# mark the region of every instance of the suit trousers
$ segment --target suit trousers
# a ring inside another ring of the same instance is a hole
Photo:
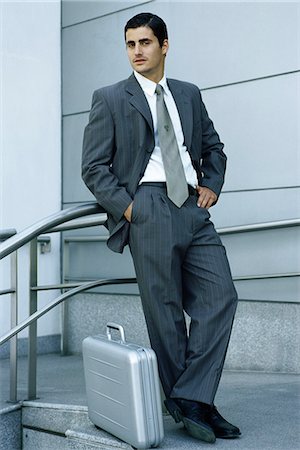
[[[176,207],[167,197],[166,188],[159,183],[150,185],[140,185],[134,198],[130,228],[129,244],[134,264],[144,312],[151,345],[157,355],[160,378],[166,397],[181,398],[212,404],[218,387],[223,367],[237,304],[237,295],[233,283],[225,250],[210,218],[209,210],[197,207],[197,194],[190,195],[181,208]],[[186,326],[185,313],[190,317],[190,325]]]

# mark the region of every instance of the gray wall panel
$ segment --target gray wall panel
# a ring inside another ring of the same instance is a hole
[[[300,188],[291,188],[289,189],[277,189],[242,192],[226,192],[222,193],[218,202],[210,211],[216,227],[223,227],[239,225],[244,225],[262,222],[276,221],[286,219],[291,219],[300,217]]]
[[[262,232],[221,238],[226,246],[228,256],[234,277],[249,275],[255,276],[264,275],[285,274],[300,269],[300,258],[299,231],[293,229],[286,231]],[[70,265],[69,280],[83,280],[93,278],[100,278],[135,277],[132,260],[127,247],[122,255],[113,253],[108,249],[105,242],[71,243],[70,248]],[[299,277],[240,281],[235,282],[240,299],[299,302],[300,282]],[[134,284],[126,287],[102,287],[100,292],[115,292],[138,293],[138,289]],[[274,246],[275,241],[278,245]]]
[[[232,270],[234,276],[261,275],[267,275],[300,271],[300,227],[293,227],[295,228],[263,231],[252,233],[245,233],[232,236],[222,236],[222,241],[226,247]]]
[[[81,165],[82,145],[84,128],[88,121],[88,115],[87,113],[81,114],[64,117],[63,122],[63,149],[64,147],[63,156],[63,202],[78,202],[95,201],[94,197],[85,185],[81,178]]]
[[[143,5],[146,3],[151,3],[152,0],[139,0],[119,1],[97,0],[92,1],[86,0],[82,1],[78,0],[62,0],[62,23],[63,27],[68,26],[84,21],[110,14],[139,5]]]
[[[299,69],[299,50],[297,30],[299,26],[299,3],[251,2],[228,2],[224,3],[214,2],[174,2],[155,2],[155,11],[166,19],[169,28],[170,40],[170,46],[168,66],[168,74],[172,76],[192,81],[203,87],[212,86],[293,70]],[[184,33],[178,30],[179,23]]]
[[[225,190],[235,190],[298,185],[300,180],[299,137],[300,103],[299,99],[300,85],[300,74],[281,76],[204,92],[203,97],[210,115],[225,145],[225,151],[229,159],[228,168],[226,176]]]
[[[69,271],[67,279],[73,281],[95,279],[130,278],[135,277],[135,273],[131,256],[127,246],[122,254],[112,253],[108,248],[105,241],[102,242],[78,243],[71,243],[69,247],[70,254],[69,263]],[[90,292],[122,293],[139,294],[137,284],[129,284],[127,285],[113,285],[96,288]],[[102,226],[99,230],[99,234],[105,233]]]
[[[90,278],[88,277],[97,278],[106,278],[129,277],[135,276],[128,246],[124,254],[119,254],[111,252],[108,248],[105,241],[96,243],[93,242],[81,244],[76,243],[70,244],[70,252],[72,256],[70,258],[70,276],[73,278]],[[82,261],[86,261],[89,263],[83,266],[79,263]],[[98,258],[101,254],[101,260]]]
[[[84,23],[75,27],[68,28],[63,30],[63,53],[64,57],[63,62],[63,113],[66,114],[90,110],[92,92],[99,87],[111,84],[129,76],[130,72],[126,54],[123,33],[124,22],[128,19],[125,11],[111,16],[106,16],[98,20]],[[136,10],[132,8],[131,15],[135,14]],[[112,32],[112,30],[118,30],[118,32]]]
[[[152,11],[162,15],[168,23],[170,35],[170,49],[168,57],[167,72],[170,76],[185,79],[194,82],[203,88],[228,83],[299,69],[299,49],[297,35],[297,13],[300,4],[270,3],[257,4],[253,3],[237,3],[153,2],[149,5],[123,11],[75,26],[63,30],[63,44],[64,62],[63,66],[64,84],[63,95],[64,113],[88,110],[91,92],[98,87],[109,84],[128,76],[130,70],[126,55],[123,38],[123,28],[126,21],[134,14],[149,6]],[[178,31],[179,17],[181,30],[184,29],[184,33]]]
[[[292,230],[286,231],[282,231],[264,232],[247,234],[236,237],[222,237],[222,240],[226,247],[232,270],[234,276],[241,276],[270,275],[300,271],[299,231]],[[70,259],[70,273],[72,277],[80,277],[84,278],[93,277],[113,277],[122,274],[125,276],[132,276],[131,259],[129,266],[127,258],[129,256],[128,247],[123,255],[112,253],[107,247],[105,242],[92,242],[88,243],[74,243],[70,244],[70,251],[72,255]],[[81,264],[82,260],[88,262],[82,268]],[[277,245],[273,244],[277,241]]]
[[[296,278],[282,278],[267,280],[239,281],[235,283],[239,299],[245,300],[250,299],[264,301],[262,300],[281,302],[285,302],[300,303],[300,298],[299,294],[300,290],[300,279],[295,277]]]

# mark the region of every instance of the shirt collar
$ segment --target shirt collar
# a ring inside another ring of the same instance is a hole
[[[152,96],[155,94],[156,84],[156,83],[152,81],[138,73],[139,72],[134,71],[134,74],[136,78],[144,92]],[[167,83],[166,76],[164,75],[162,79],[158,82],[163,88],[166,94],[170,93],[169,92],[169,89]]]

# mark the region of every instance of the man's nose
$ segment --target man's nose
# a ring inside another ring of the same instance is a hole
[[[138,43],[136,43],[135,48],[135,55],[137,55],[141,54],[141,45]]]

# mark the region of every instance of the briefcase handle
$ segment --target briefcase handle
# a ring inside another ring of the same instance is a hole
[[[108,322],[106,328],[106,332],[108,339],[108,340],[112,340],[111,332],[110,330],[112,329],[117,330],[120,332],[121,338],[121,343],[126,343],[125,336],[125,332],[123,326],[120,325],[113,322]]]

